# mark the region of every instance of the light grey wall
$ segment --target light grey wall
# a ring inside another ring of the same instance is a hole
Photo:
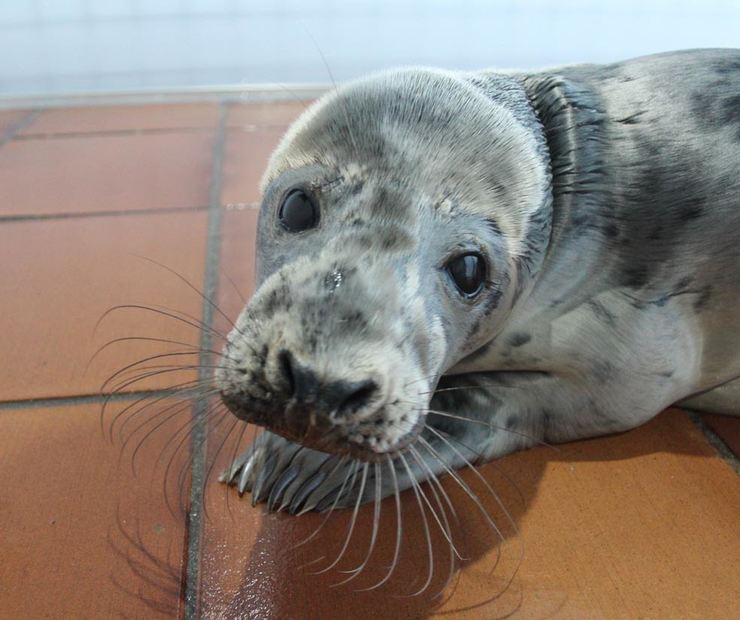
[[[740,47],[740,0],[615,0],[603,1],[569,0],[489,1],[477,0],[205,0],[0,0],[0,95],[103,91],[162,87],[273,82],[329,82],[327,71],[321,57],[320,48],[336,80],[343,80],[371,70],[399,64],[425,64],[452,68],[513,67],[527,68],[582,61],[610,61],[653,52],[692,47]]]

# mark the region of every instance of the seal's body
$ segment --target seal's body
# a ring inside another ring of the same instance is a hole
[[[258,243],[258,290],[231,334],[217,378],[225,402],[237,416],[269,428],[225,476],[275,507],[293,511],[326,507],[333,497],[351,498],[345,481],[358,460],[383,464],[370,470],[371,477],[392,469],[378,485],[384,495],[472,460],[491,459],[541,441],[558,442],[630,429],[679,401],[719,412],[740,413],[740,50],[702,50],[655,55],[607,66],[583,65],[536,73],[456,73],[424,69],[396,70],[351,83],[317,102],[292,127],[272,157],[265,177]],[[359,499],[368,499],[372,486],[363,478]]]

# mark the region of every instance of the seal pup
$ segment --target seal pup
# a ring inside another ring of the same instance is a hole
[[[386,495],[475,461],[489,460],[542,441],[560,442],[632,429],[675,402],[740,415],[740,50],[696,50],[654,55],[609,65],[581,65],[534,73],[456,72],[422,68],[395,69],[347,84],[314,103],[287,132],[271,158],[263,179],[257,250],[257,291],[235,323],[215,378],[225,404],[239,418],[267,429],[222,477],[273,509],[296,512],[358,502]]]

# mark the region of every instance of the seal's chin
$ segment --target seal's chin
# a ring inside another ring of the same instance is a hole
[[[370,421],[350,423],[341,420],[333,422],[308,410],[302,408],[299,415],[295,410],[295,406],[288,405],[281,411],[270,410],[256,399],[249,403],[222,393],[222,400],[232,414],[242,421],[262,427],[289,440],[315,450],[329,454],[347,455],[356,460],[368,462],[381,462],[402,452],[417,439],[424,427],[426,415],[419,415],[410,427],[399,431],[396,424],[387,418],[381,409]]]

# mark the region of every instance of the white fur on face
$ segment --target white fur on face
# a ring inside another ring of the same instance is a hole
[[[377,262],[365,265],[342,278],[342,283],[329,293],[325,288],[325,274],[335,267],[336,257],[330,253],[324,260],[299,258],[267,279],[241,314],[228,338],[227,357],[216,378],[218,387],[226,398],[244,398],[246,411],[250,400],[269,410],[278,433],[287,408],[295,406],[287,389],[279,357],[280,351],[289,351],[298,365],[312,369],[324,385],[340,380],[355,383],[371,380],[378,386],[377,394],[368,405],[347,416],[334,418],[332,431],[340,438],[370,453],[385,453],[397,451],[418,431],[425,417],[434,378],[429,376],[428,368],[433,367],[435,374],[445,347],[437,342],[429,342],[422,360],[414,349],[415,338],[408,338],[408,324],[417,325],[422,332],[429,326],[422,303],[409,303],[418,287],[411,276],[409,283],[398,283],[392,270]],[[441,324],[437,320],[424,338],[431,340],[440,337]],[[355,315],[357,319],[354,327],[346,323]],[[308,406],[305,413],[310,421],[312,414]]]

